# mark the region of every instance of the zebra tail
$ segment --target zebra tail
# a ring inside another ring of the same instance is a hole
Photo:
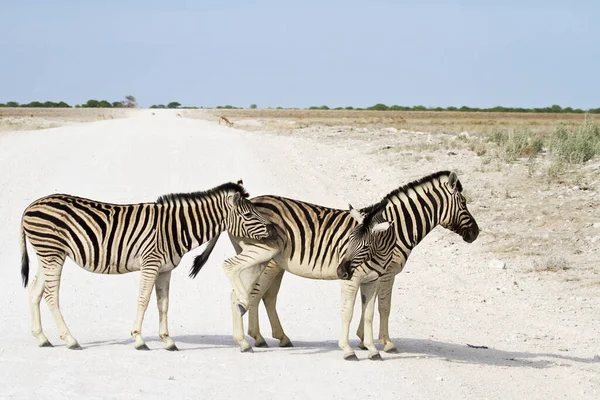
[[[23,226],[21,228],[21,240],[22,256],[21,275],[24,287],[26,288],[28,284],[29,274],[29,258],[26,245],[26,239],[25,232]]]
[[[218,240],[220,235],[220,233],[213,238],[209,241],[203,253],[196,257],[195,258],[192,266],[190,270],[189,277],[194,279],[200,270],[204,265],[208,259]]]

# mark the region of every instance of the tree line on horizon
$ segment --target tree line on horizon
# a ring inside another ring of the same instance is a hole
[[[424,111],[493,112],[532,113],[585,113],[600,114],[600,108],[591,108],[587,110],[569,107],[562,107],[559,105],[553,105],[549,107],[537,108],[508,107],[498,106],[489,108],[467,107],[469,106],[455,107],[428,107],[420,105],[412,106],[406,106],[394,105],[388,106],[382,103],[379,103],[372,106],[364,108],[348,106],[331,108],[325,105],[319,106],[311,106],[304,109],[313,110],[358,110],[381,111]],[[74,105],[75,108],[137,108],[137,102],[134,96],[127,95],[123,101],[110,102],[106,100],[100,100],[90,99],[86,103]],[[23,104],[14,101],[10,101],[6,103],[0,103],[0,107],[18,107],[41,108],[74,108],[64,101],[56,102],[48,101],[44,102],[34,101],[29,103]],[[171,101],[167,105],[161,104],[155,104],[149,107],[150,109],[206,108],[210,107],[182,106],[178,101]],[[219,109],[244,109],[244,107],[238,107],[230,105],[220,106],[213,107]],[[303,109],[300,108],[268,107],[268,109]],[[257,109],[257,104],[252,104],[247,108],[252,109]]]

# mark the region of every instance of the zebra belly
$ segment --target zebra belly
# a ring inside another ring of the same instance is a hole
[[[84,265],[74,259],[75,263],[87,271],[99,274],[121,274],[140,271],[141,267],[141,257],[136,257],[128,262],[118,264],[114,263],[106,264],[102,264],[94,266],[89,263]],[[164,272],[167,270],[164,265],[159,269],[159,272]]]
[[[339,279],[337,275],[337,265],[330,264],[326,263],[317,265],[309,265],[306,263],[300,263],[299,260],[278,260],[276,256],[275,260],[279,266],[288,272],[298,276],[311,279],[328,280],[335,280]]]

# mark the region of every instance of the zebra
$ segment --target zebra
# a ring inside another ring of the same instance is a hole
[[[262,196],[251,199],[253,203],[276,228],[279,237],[275,241],[261,242],[229,235],[238,255],[224,262],[224,268],[233,286],[231,297],[234,332],[233,337],[239,345],[242,352],[253,351],[244,334],[242,317],[249,303],[249,294],[241,277],[242,270],[252,268],[246,278],[253,282],[267,263],[276,262],[278,266],[297,275],[312,279],[331,280],[341,279],[349,283],[342,286],[342,323],[340,339],[340,346],[345,352],[344,359],[356,359],[356,355],[348,344],[348,332],[358,288],[363,292],[363,305],[372,316],[374,312],[375,297],[380,276],[384,274],[385,266],[390,262],[395,241],[390,225],[381,215],[388,201],[383,201],[364,215],[350,205],[350,210],[333,209],[293,199],[275,196]],[[192,279],[199,272],[214,244],[209,242],[204,253],[196,258],[190,272]],[[365,345],[369,348],[371,360],[381,358],[373,343],[372,336],[365,338]],[[366,331],[368,336],[371,319],[366,320]]]
[[[385,220],[392,222],[394,226],[394,248],[391,262],[380,279],[379,290],[377,295],[380,320],[379,340],[384,344],[384,351],[391,353],[397,352],[397,348],[389,337],[388,324],[391,307],[391,296],[395,275],[401,272],[413,248],[424,239],[426,235],[438,225],[457,233],[468,243],[472,243],[479,235],[479,226],[467,208],[462,185],[456,173],[447,171],[439,171],[399,187],[386,195],[387,203],[382,215]],[[248,312],[248,334],[255,339],[255,347],[267,347],[267,343],[259,331],[258,306],[262,297],[272,329],[273,338],[278,339],[281,347],[291,347],[293,344],[283,330],[276,308],[277,296],[285,270],[278,262],[270,261],[252,288]],[[368,350],[370,345],[368,335],[371,329],[365,322],[367,317],[363,302],[363,310],[357,334],[361,341],[359,347]],[[380,204],[360,209],[361,214],[367,214]],[[260,212],[264,214],[263,205],[252,199]],[[341,285],[351,285],[349,281],[343,281]]]
[[[237,236],[266,241],[275,235],[274,227],[256,209],[248,199],[248,194],[240,181],[226,183],[208,190],[188,193],[174,193],[161,196],[154,203],[126,204],[110,204],[66,194],[53,194],[34,201],[24,211],[21,224],[22,260],[21,272],[24,288],[29,284],[29,259],[26,243],[27,237],[37,255],[39,263],[37,274],[31,284],[29,296],[33,336],[38,339],[40,347],[53,347],[41,329],[40,302],[43,295],[59,328],[61,339],[65,340],[69,349],[82,349],[69,330],[59,309],[59,293],[61,272],[67,256],[85,270],[100,274],[122,274],[140,270],[141,276],[136,317],[131,335],[135,341],[134,347],[139,350],[148,350],[141,332],[144,315],[154,286],[159,313],[159,332],[167,350],[178,350],[174,342],[169,336],[167,318],[171,272],[178,264],[185,253],[199,246],[225,230]]]

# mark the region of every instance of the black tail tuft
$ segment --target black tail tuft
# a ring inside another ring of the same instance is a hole
[[[211,239],[208,243],[203,253],[196,257],[195,258],[192,266],[190,270],[189,277],[194,279],[208,259],[211,253],[219,238],[220,234]]]
[[[28,283],[29,275],[29,259],[27,251],[25,236],[25,235],[23,228],[21,233],[22,235],[22,256],[21,275],[24,287],[27,287]]]

